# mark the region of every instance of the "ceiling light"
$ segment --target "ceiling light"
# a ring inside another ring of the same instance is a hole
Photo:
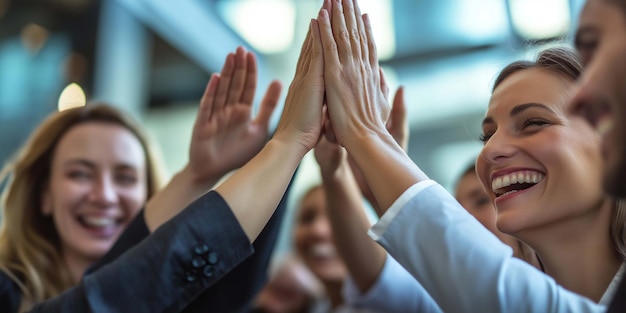
[[[64,89],[61,93],[59,97],[58,106],[58,111],[60,112],[68,109],[85,106],[86,102],[86,98],[85,94],[83,90],[77,83],[72,83],[67,86]]]
[[[513,27],[520,36],[526,39],[535,40],[554,38],[564,35],[568,31],[571,21],[571,14],[568,0],[509,0],[509,9]]]
[[[293,2],[288,0],[234,0],[230,1],[222,1],[218,3],[218,8],[221,12],[224,20],[252,46],[258,51],[262,53],[270,54],[282,52],[287,50],[291,47],[294,35],[295,19],[296,14]]]
[[[392,3],[390,0],[359,0],[359,6],[362,13],[367,13],[370,19],[373,35],[376,43],[379,60],[390,60],[395,54],[396,47]]]

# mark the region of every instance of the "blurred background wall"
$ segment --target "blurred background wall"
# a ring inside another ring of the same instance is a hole
[[[198,103],[210,74],[220,70],[226,54],[240,45],[256,52],[259,59],[260,76],[257,103],[271,79],[279,79],[284,84],[283,99],[294,72],[298,53],[311,18],[316,16],[322,0],[0,0],[0,162],[5,163],[40,121],[56,109],[60,93],[68,83],[79,83],[90,100],[102,100],[123,108],[145,124],[161,145],[170,173],[179,170],[186,161],[190,134]],[[451,190],[459,172],[473,161],[481,146],[477,139],[493,81],[498,71],[510,61],[528,56],[542,44],[570,40],[583,0],[360,0],[362,11],[371,17],[381,61],[393,93],[398,86],[404,86],[410,121],[410,156],[428,175]],[[319,179],[314,161],[308,156],[299,171],[291,202],[299,198],[300,192]],[[273,128],[280,117],[280,106],[273,117]]]

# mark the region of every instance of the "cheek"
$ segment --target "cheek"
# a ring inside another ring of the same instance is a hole
[[[130,188],[122,189],[118,191],[120,198],[124,205],[124,207],[128,212],[128,213],[133,215],[141,210],[147,200],[147,193],[145,188],[137,187],[135,188]]]
[[[490,175],[488,171],[487,163],[485,161],[482,157],[482,152],[478,157],[476,161],[476,172],[478,176],[481,186],[482,187],[487,189],[485,190],[491,190],[491,186]]]
[[[54,184],[50,196],[47,201],[49,201],[50,209],[54,214],[67,211],[68,213],[71,208],[75,207],[82,202],[85,201],[90,191],[89,185],[75,183],[68,180],[64,180]]]
[[[298,229],[294,232],[294,245],[297,251],[300,253],[303,251],[306,245],[306,233],[302,228],[302,227],[297,226]]]

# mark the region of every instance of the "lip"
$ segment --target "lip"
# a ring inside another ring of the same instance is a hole
[[[544,181],[542,181],[538,183],[529,188],[512,193],[506,194],[495,198],[494,203],[497,206],[502,203],[509,200],[522,195],[529,191],[533,190],[538,185],[542,183]]]
[[[78,224],[84,231],[88,233],[92,236],[99,239],[110,239],[118,234],[124,223],[122,217],[116,216],[111,216],[100,214],[82,214],[75,217]],[[105,225],[98,227],[92,226],[86,223],[85,220],[90,218],[100,218],[113,219],[115,222],[109,225]]]

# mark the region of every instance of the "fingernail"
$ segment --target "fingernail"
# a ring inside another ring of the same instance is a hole
[[[328,17],[328,13],[326,9],[322,9],[320,13],[320,17],[325,18],[327,18]]]

